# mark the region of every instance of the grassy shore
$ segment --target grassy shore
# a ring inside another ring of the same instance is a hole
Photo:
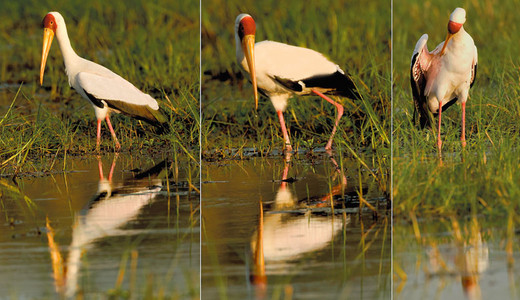
[[[42,44],[41,21],[48,11],[58,11],[64,16],[72,45],[78,55],[101,64],[114,71],[157,100],[164,109],[170,120],[170,133],[160,135],[156,134],[151,126],[124,116],[114,115],[113,122],[124,151],[147,153],[161,151],[184,152],[198,162],[199,112],[199,1],[119,1],[107,3],[103,1],[59,1],[50,6],[40,1],[11,1],[3,4],[0,14],[1,21],[0,52],[3,58],[0,65],[0,169],[17,169],[21,168],[28,157],[33,158],[52,155],[62,156],[89,153],[95,153],[95,118],[90,103],[69,87],[60,50],[57,42],[52,46],[47,64],[43,86],[38,81]],[[113,142],[105,126],[102,131],[102,152],[113,152]]]

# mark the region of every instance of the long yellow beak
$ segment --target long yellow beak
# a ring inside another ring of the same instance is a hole
[[[443,55],[450,39],[453,37],[453,33],[452,35],[449,31],[448,33],[442,49],[440,53],[441,57]]]
[[[43,40],[42,55],[41,65],[40,72],[40,85],[42,85],[46,62],[48,55],[52,42],[54,35],[54,34],[53,30],[48,28],[44,28]]]
[[[246,35],[242,40],[242,46],[244,54],[246,58],[253,87],[254,91],[255,109],[256,110],[258,106],[258,96],[256,76],[254,50],[255,36],[251,34],[252,35]]]

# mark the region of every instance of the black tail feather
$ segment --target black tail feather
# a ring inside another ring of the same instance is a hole
[[[316,76],[307,79],[301,80],[307,88],[316,88],[331,89],[331,91],[326,93],[347,97],[353,99],[361,99],[356,87],[349,75],[336,71],[335,73],[326,75]]]

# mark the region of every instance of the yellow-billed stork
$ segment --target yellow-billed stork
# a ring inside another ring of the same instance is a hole
[[[414,117],[418,113],[420,128],[431,126],[432,120],[431,113],[438,116],[438,130],[437,145],[440,154],[442,144],[440,133],[442,111],[460,100],[462,111],[461,143],[464,148],[466,146],[465,131],[465,105],[469,95],[469,89],[474,83],[477,71],[477,49],[472,38],[464,29],[463,25],[466,20],[466,11],[461,8],[456,8],[450,16],[448,24],[448,33],[445,41],[441,43],[430,53],[427,48],[428,34],[422,35],[416,45],[412,56],[411,69],[411,84],[415,106]]]
[[[256,26],[252,17],[247,14],[240,14],[236,19],[235,25],[236,57],[239,64],[250,76],[254,90],[255,108],[258,104],[258,89],[270,99],[278,115],[287,151],[293,151],[283,116],[288,103],[288,99],[293,95],[309,95],[314,93],[334,105],[337,109],[337,115],[333,129],[325,148],[331,150],[333,138],[343,112],[343,106],[325,95],[330,94],[343,96],[355,99],[360,97],[352,80],[338,65],[330,61],[322,54],[313,50],[271,41],[263,41],[255,44],[255,36]]]
[[[120,145],[110,121],[109,112],[123,113],[166,130],[167,119],[160,109],[156,100],[149,95],[142,92],[129,82],[110,70],[98,64],[82,58],[76,54],[71,46],[67,31],[65,22],[61,14],[57,12],[50,12],[43,18],[42,25],[44,30],[42,56],[40,75],[40,83],[42,85],[47,57],[55,34],[63,56],[66,71],[69,81],[69,85],[73,88],[84,98],[90,101],[94,109],[97,120],[97,140],[96,147],[99,151],[101,132],[101,121],[105,119],[115,143],[116,150],[120,150]]]

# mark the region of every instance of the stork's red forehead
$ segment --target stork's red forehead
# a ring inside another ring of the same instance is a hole
[[[51,14],[50,13],[46,15],[42,21],[42,28],[48,28],[56,32],[57,26],[55,17]]]
[[[454,34],[458,32],[463,25],[462,23],[457,23],[453,21],[449,21],[448,26],[448,31],[452,34]]]
[[[240,22],[241,27],[244,35],[250,35],[250,34],[254,35],[256,31],[256,26],[254,21],[252,17],[250,16],[245,16]]]

